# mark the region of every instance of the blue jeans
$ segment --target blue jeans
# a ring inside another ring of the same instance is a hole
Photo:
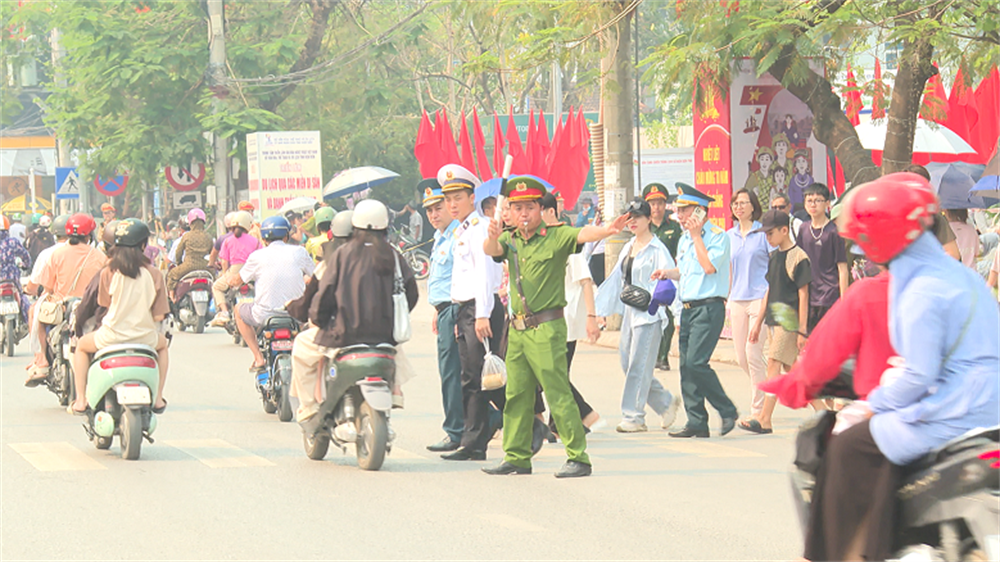
[[[461,441],[464,429],[464,416],[461,383],[461,365],[457,341],[455,337],[455,324],[458,305],[450,304],[438,311],[437,329],[438,366],[440,375],[443,406],[445,417],[442,427],[451,440],[457,442]]]
[[[645,408],[647,404],[658,414],[662,415],[669,406],[673,399],[672,393],[663,387],[653,374],[663,332],[663,322],[658,322],[632,327],[626,323],[631,321],[628,310],[623,319],[620,343],[620,360],[626,378],[623,393],[621,407],[624,421],[639,424],[644,424]]]

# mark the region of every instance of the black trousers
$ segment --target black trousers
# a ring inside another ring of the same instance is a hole
[[[484,365],[485,347],[475,334],[475,301],[468,301],[459,305],[456,321],[461,372],[462,401],[464,410],[464,430],[460,446],[477,451],[485,451],[494,429],[489,422],[490,402],[502,411],[505,403],[505,389],[501,388],[493,391],[483,391],[481,387],[482,370]],[[495,303],[489,320],[493,336],[489,341],[492,353],[502,357],[501,341],[505,328],[505,308],[499,298],[494,294]]]

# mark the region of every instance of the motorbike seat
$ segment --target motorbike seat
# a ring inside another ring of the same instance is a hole
[[[375,345],[361,344],[357,344],[340,348],[334,356],[334,361],[342,361],[345,356],[362,353],[369,353],[373,352],[379,355],[387,355],[393,358],[397,350],[392,344],[384,343]]]
[[[904,468],[904,475],[922,471],[946,459],[969,449],[985,445],[1000,443],[1000,425],[989,428],[976,428],[947,442]]]
[[[290,316],[286,315],[275,315],[269,317],[262,323],[261,327],[258,331],[281,329],[284,328],[294,330],[298,330],[298,322]]]
[[[149,356],[155,359],[159,358],[158,357],[156,350],[152,347],[146,345],[134,343],[127,343],[123,344],[116,344],[108,346],[97,351],[93,360],[95,361],[101,358],[113,355],[134,354],[140,354]]]
[[[180,280],[181,282],[192,279],[201,278],[214,279],[214,274],[207,270],[194,270],[182,276]]]

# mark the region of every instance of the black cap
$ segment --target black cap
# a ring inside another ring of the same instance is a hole
[[[647,218],[651,216],[651,209],[649,203],[643,199],[637,198],[627,204],[624,212],[632,216],[643,216]]]
[[[764,213],[761,219],[761,227],[755,230],[754,232],[766,232],[782,226],[786,227],[790,227],[790,217],[786,212],[772,209]]]

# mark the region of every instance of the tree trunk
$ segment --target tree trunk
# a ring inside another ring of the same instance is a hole
[[[302,71],[311,67],[320,54],[322,43],[328,24],[329,15],[336,4],[335,0],[308,0],[313,13],[309,28],[309,33],[299,58],[289,71],[290,74]],[[297,83],[287,83],[273,95],[268,98],[261,106],[265,110],[275,112],[278,106],[288,98],[296,87]]]
[[[912,162],[913,140],[921,100],[927,80],[938,72],[932,64],[933,46],[923,38],[914,42],[906,41],[901,55],[887,115],[887,129],[883,153],[882,168],[884,174],[901,171]]]

